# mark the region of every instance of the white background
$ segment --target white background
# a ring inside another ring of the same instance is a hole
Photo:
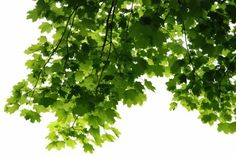
[[[34,6],[31,0],[6,0],[1,2],[0,9],[0,20],[1,18],[0,28],[0,85],[0,156],[9,157],[19,156],[30,157],[123,157],[145,157],[202,157],[211,156],[215,157],[228,156],[226,157],[235,156],[236,135],[226,135],[222,133],[218,133],[216,127],[210,127],[201,123],[198,118],[198,114],[194,112],[188,112],[180,106],[175,112],[170,112],[168,104],[171,99],[171,94],[166,91],[163,79],[156,80],[155,83],[157,89],[156,93],[148,92],[148,101],[142,106],[137,106],[130,109],[124,106],[119,106],[122,120],[118,121],[117,126],[122,132],[121,137],[113,143],[107,143],[101,148],[96,149],[95,154],[84,154],[80,146],[75,149],[65,149],[61,151],[47,151],[45,147],[47,143],[45,137],[47,134],[47,117],[39,124],[32,124],[19,117],[18,114],[9,115],[3,112],[3,107],[7,97],[9,97],[12,86],[26,76],[26,71],[24,64],[27,57],[23,52],[31,43],[36,41],[38,32],[37,25],[26,20],[26,12]]]

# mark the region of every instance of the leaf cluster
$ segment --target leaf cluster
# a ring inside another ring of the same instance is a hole
[[[235,40],[236,4],[235,0],[224,1],[212,0],[92,0],[36,0],[35,8],[29,11],[27,18],[33,21],[43,21],[39,27],[42,34],[38,39],[38,43],[31,46],[24,52],[33,57],[25,63],[27,67],[31,71],[26,79],[14,86],[11,97],[9,98],[5,107],[5,111],[11,113],[19,111],[24,118],[33,122],[40,122],[41,114],[47,112],[53,113],[58,119],[49,124],[49,133],[47,138],[50,142],[47,149],[60,149],[66,146],[74,147],[80,142],[86,152],[93,152],[95,145],[100,146],[106,141],[113,141],[121,134],[114,126],[115,121],[120,118],[116,106],[120,102],[130,107],[135,104],[142,105],[146,98],[145,89],[156,91],[149,79],[142,80],[141,77],[145,75],[149,77],[168,77],[167,89],[174,94],[173,101],[169,106],[172,111],[180,104],[189,110],[199,110],[199,118],[205,123],[212,124],[217,123],[219,132],[232,133],[236,131],[235,122],[236,106],[235,83],[236,69]]]

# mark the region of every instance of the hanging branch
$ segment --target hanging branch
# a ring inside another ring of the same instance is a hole
[[[78,7],[78,5],[72,12],[69,16],[64,29],[61,37],[56,46],[52,51],[50,55],[45,63],[39,72],[37,78],[36,77],[36,82],[34,86],[33,87],[31,97],[33,97],[35,92],[35,90],[37,86],[40,79],[41,75],[43,72],[46,66],[50,61],[52,58],[52,57],[58,49],[64,38],[68,27],[72,16],[74,15]]]
[[[184,37],[186,50],[187,50],[187,54],[189,59],[190,65],[191,63],[193,67],[192,60],[189,48],[187,38],[186,28],[185,25],[184,20],[182,20],[183,30]]]
[[[111,15],[112,15],[112,11],[115,5],[115,0],[113,0],[109,11],[108,14],[106,21],[106,30],[104,39],[102,47],[101,52],[100,58],[102,59],[106,45],[107,40],[108,36],[109,30],[111,26],[110,25],[110,21],[109,23],[110,19]]]
[[[129,26],[131,19],[133,13],[134,5],[135,0],[133,0],[131,4],[130,13],[129,15],[127,24],[126,29],[126,37],[125,37],[127,41],[128,34]]]
[[[110,57],[112,46],[113,41],[112,43],[113,31],[113,26],[112,26],[114,19],[115,12],[116,8],[117,0],[113,0],[112,3],[111,9],[110,10],[110,14],[108,15],[109,17],[106,19],[110,19],[110,17],[111,15],[111,22],[107,21],[108,22],[107,25],[107,30],[106,28],[107,35],[105,36],[106,38],[104,39],[104,43],[102,49],[102,53],[104,50],[105,46],[109,31],[110,29],[110,36],[108,55],[105,62],[104,66],[102,68],[100,76],[98,78],[97,87],[96,85],[95,93],[97,96],[98,88],[98,87],[102,79],[103,75],[104,72],[106,67],[109,63],[108,62]]]
[[[76,115],[75,116],[74,120],[70,128],[74,129],[76,128],[74,128],[77,121],[79,117],[80,116]]]
[[[66,59],[65,57],[64,69],[66,69],[66,65],[68,61],[69,57],[68,58],[69,52],[69,48],[68,43],[69,37],[71,33],[74,23],[77,12],[77,10],[74,14],[73,18],[72,19],[71,25],[70,26],[69,31],[66,37],[66,46],[67,54],[65,55]]]

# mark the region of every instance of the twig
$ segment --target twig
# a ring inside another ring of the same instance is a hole
[[[192,64],[192,60],[189,49],[187,38],[186,28],[185,25],[184,20],[182,20],[183,30],[184,37],[186,49],[187,49],[187,52],[190,63]]]
[[[66,65],[68,61],[69,57],[68,58],[69,52],[69,48],[68,43],[69,37],[71,33],[74,23],[75,17],[76,17],[77,9],[76,12],[75,12],[73,17],[72,20],[69,31],[66,38],[66,44],[67,54],[64,56],[66,57],[64,65],[64,69],[66,69]]]
[[[76,116],[71,126],[71,128],[75,129],[74,128],[76,121],[77,123],[78,117],[78,116]]]
[[[117,0],[113,0],[112,5],[112,10],[111,8],[112,12],[112,15],[109,16],[111,16],[110,29],[110,41],[109,43],[110,47],[109,45],[108,55],[105,62],[104,66],[102,68],[100,76],[99,76],[95,92],[97,96],[98,88],[98,87],[100,83],[104,72],[106,67],[109,63],[109,61],[108,63],[110,56],[112,47],[113,29],[112,24],[114,20],[114,18],[116,7]]]
[[[109,23],[112,12],[114,6],[114,2],[116,1],[113,0],[109,11],[108,14],[108,16],[106,20],[106,30],[104,39],[102,48],[100,57],[102,60],[103,55],[106,45],[107,40],[110,27],[110,23]]]
[[[129,24],[131,20],[132,15],[134,7],[134,4],[135,0],[133,0],[131,4],[130,13],[129,15],[127,24],[126,29],[126,39],[127,41],[128,34]]]
[[[39,72],[37,77],[36,80],[35,85],[33,87],[31,97],[33,97],[35,92],[35,90],[37,86],[40,79],[41,75],[43,72],[46,66],[50,61],[52,58],[52,57],[59,47],[62,42],[64,37],[66,33],[67,28],[71,19],[71,18],[77,9],[79,7],[76,7],[72,12],[68,18],[67,22],[66,23],[65,29],[64,29],[61,37],[56,46],[52,51],[49,57]]]

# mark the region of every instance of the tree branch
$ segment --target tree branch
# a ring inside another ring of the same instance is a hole
[[[129,24],[131,20],[132,15],[134,6],[134,1],[136,0],[133,0],[131,4],[130,13],[128,19],[127,25],[126,28],[126,39],[127,41],[128,34]]]
[[[102,60],[103,55],[106,45],[107,40],[110,27],[110,21],[109,23],[110,19],[114,5],[115,5],[115,0],[113,0],[109,11],[108,14],[106,21],[106,30],[104,39],[102,48],[100,57]]]
[[[111,22],[108,24],[110,28],[110,36],[108,55],[105,62],[104,66],[102,68],[101,73],[98,79],[97,85],[95,90],[95,94],[97,95],[98,89],[98,87],[102,79],[102,77],[106,67],[109,63],[110,54],[111,54],[112,45],[113,41],[112,43],[113,33],[113,28],[112,23],[113,25],[114,18],[116,7],[117,0],[113,0],[112,3],[112,8],[111,6],[112,13],[108,16],[111,16]],[[105,45],[103,48],[103,52],[105,47]],[[109,27],[108,30],[109,32]],[[108,34],[107,35],[108,37]],[[107,41],[107,38],[106,39]]]
[[[69,37],[71,33],[74,23],[74,21],[76,16],[77,10],[74,14],[74,16],[73,16],[69,31],[66,37],[66,43],[67,55],[66,53],[65,58],[66,56],[64,66],[64,71],[66,69],[66,65],[68,61],[69,58],[68,54],[69,56],[69,48],[68,43]]]
[[[31,97],[33,97],[35,92],[35,90],[38,84],[42,73],[43,73],[46,66],[50,61],[52,58],[52,57],[58,49],[60,45],[62,42],[67,30],[67,28],[70,22],[71,18],[75,13],[78,7],[78,6],[76,7],[75,8],[69,16],[64,29],[61,37],[56,46],[52,51],[50,55],[45,63],[39,72],[37,77],[36,80],[35,84],[32,89],[32,92]]]

